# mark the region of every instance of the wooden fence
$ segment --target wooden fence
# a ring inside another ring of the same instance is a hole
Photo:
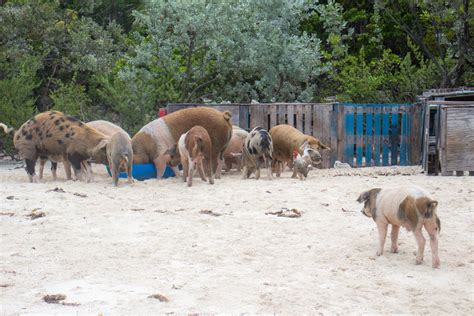
[[[405,104],[355,104],[325,103],[321,104],[309,103],[280,103],[258,104],[169,104],[167,108],[168,113],[189,107],[204,106],[209,106],[221,111],[229,110],[232,114],[232,123],[248,130],[257,126],[261,126],[269,130],[273,125],[286,124],[293,126],[306,134],[311,135],[319,139],[332,149],[323,152],[323,168],[329,168],[338,160],[357,167],[368,166],[409,165],[419,163],[421,151],[421,133],[422,111],[421,105]]]

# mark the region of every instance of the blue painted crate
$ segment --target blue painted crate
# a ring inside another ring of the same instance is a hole
[[[132,171],[132,177],[137,180],[141,181],[152,178],[156,178],[157,175],[155,165],[150,163],[145,164],[133,164]],[[163,178],[175,177],[175,175],[173,171],[170,166],[166,166],[165,172]],[[128,176],[126,172],[120,172],[119,178],[127,178]],[[110,171],[109,166],[106,166],[107,171],[110,176],[112,176]]]

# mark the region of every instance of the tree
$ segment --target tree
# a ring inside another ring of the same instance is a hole
[[[415,44],[419,46],[423,53],[436,67],[441,76],[440,88],[450,87],[474,83],[464,77],[468,72],[472,77],[472,69],[474,61],[474,43],[470,28],[474,22],[469,0],[461,0],[445,1],[441,0],[425,1],[399,0],[401,1],[384,1],[384,12],[394,23],[408,35]]]
[[[315,90],[315,78],[325,70],[321,66],[320,41],[315,37],[299,32],[299,22],[309,7],[302,1],[291,2],[285,1],[226,2],[214,1],[169,1],[159,0],[151,3],[144,13],[135,12],[137,27],[141,32],[134,34],[139,42],[132,55],[128,56],[126,71],[147,76],[151,80],[162,82],[158,85],[163,87],[163,82],[170,82],[173,86],[172,91],[179,94],[171,100],[161,91],[156,91],[159,98],[174,102],[198,101],[208,98],[215,101],[228,100],[239,102],[254,99],[262,101],[311,101]]]

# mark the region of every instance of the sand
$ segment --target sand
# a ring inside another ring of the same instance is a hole
[[[179,179],[149,180],[128,185],[123,180],[116,189],[102,166],[94,166],[95,183],[65,181],[64,170],[58,170],[59,180],[53,183],[49,169],[42,183],[30,184],[25,171],[4,163],[0,167],[0,230],[1,234],[0,263],[0,314],[56,313],[61,314],[238,313],[318,314],[349,313],[472,314],[474,307],[474,177],[426,177],[418,167],[313,170],[306,181],[291,179],[288,171],[275,181],[249,179],[243,181],[237,172],[225,175],[212,186],[194,178],[194,186],[189,188]],[[401,229],[398,254],[385,253],[376,258],[377,231],[374,222],[360,213],[361,206],[355,201],[361,191],[374,187],[414,184],[426,187],[439,201],[438,213],[442,223],[440,249],[441,269],[431,269],[431,251],[427,240],[424,265],[415,265],[416,242],[412,234]],[[283,208],[294,209],[303,212],[300,218],[288,218],[267,214]],[[45,303],[43,296],[65,294],[64,304]],[[34,219],[27,215],[33,212],[45,216]]]

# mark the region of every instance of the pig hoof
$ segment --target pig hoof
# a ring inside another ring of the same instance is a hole
[[[417,265],[421,265],[423,263],[423,259],[421,259],[417,258],[416,261],[415,265],[416,264]]]
[[[440,263],[439,258],[438,260],[434,260],[432,263],[432,267],[436,269],[439,268],[440,268]]]
[[[398,247],[392,247],[391,250],[392,253],[398,253]]]
[[[383,253],[383,251],[380,251],[380,250],[376,252],[377,257],[378,256],[381,256]]]

